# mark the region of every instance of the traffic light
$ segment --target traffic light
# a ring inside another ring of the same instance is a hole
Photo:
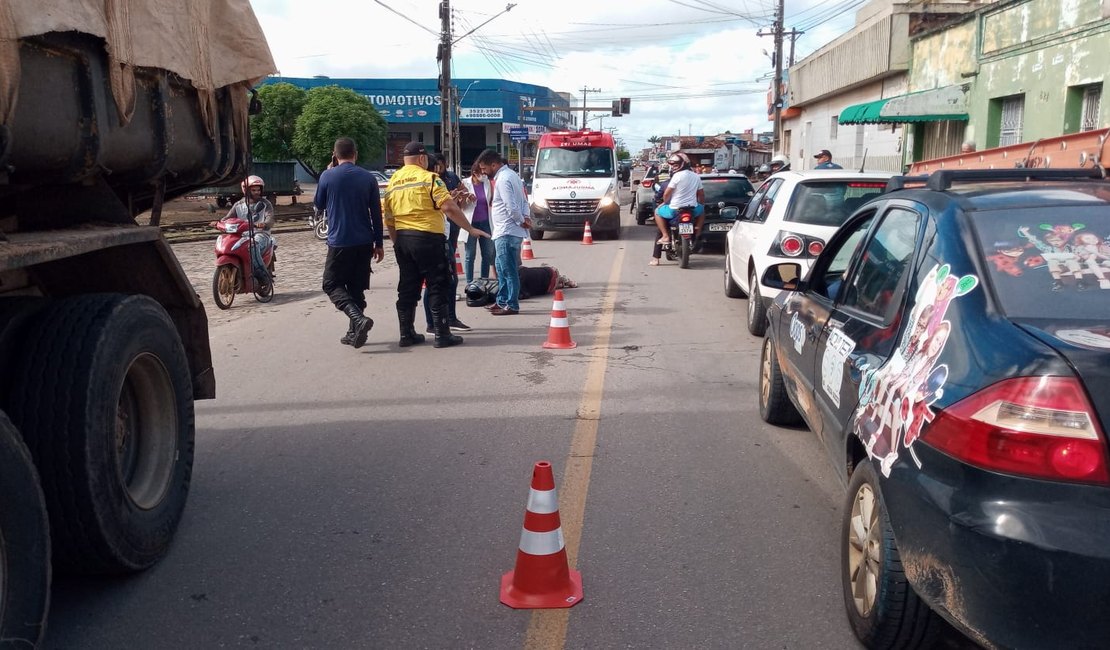
[[[622,114],[626,114],[630,113],[630,98],[620,98],[620,111]]]
[[[622,116],[621,109],[621,100],[617,99],[612,101],[612,116],[617,117]]]

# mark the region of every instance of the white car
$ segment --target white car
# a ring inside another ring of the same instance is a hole
[[[803,277],[830,237],[856,208],[884,191],[888,179],[896,174],[889,172],[856,172],[845,170],[782,171],[767,179],[758,189],[745,210],[733,224],[726,237],[724,292],[730,298],[748,297],[747,324],[752,335],[763,336],[767,325],[767,309],[778,291],[760,285],[759,281],[767,267],[786,261],[799,262]]]

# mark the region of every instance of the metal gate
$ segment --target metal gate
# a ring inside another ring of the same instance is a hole
[[[1099,124],[1101,89],[1101,84],[1086,87],[1084,93],[1082,114],[1080,131],[1089,131],[1098,128]]]
[[[929,160],[959,154],[965,137],[966,123],[962,121],[946,120],[926,123],[921,132],[924,140],[922,148],[923,160]]]
[[[1006,146],[1022,142],[1024,94],[1002,99],[1002,110],[999,146]]]

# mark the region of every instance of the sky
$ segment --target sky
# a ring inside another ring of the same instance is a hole
[[[620,118],[593,112],[589,127],[618,128],[616,134],[632,152],[646,146],[652,135],[737,133],[747,129],[770,131],[765,97],[773,74],[773,38],[756,35],[771,30],[775,0],[515,0],[515,6],[505,13],[506,2],[451,0],[455,44],[452,76],[456,78],[499,78],[534,84],[575,95],[581,101],[583,86],[602,90],[588,96],[590,106],[608,106],[617,97],[631,97],[631,113]],[[382,78],[437,78],[438,0],[251,0],[280,74],[287,77]],[[785,0],[785,27],[804,31],[795,44],[796,61],[852,28],[856,11],[867,0]]]

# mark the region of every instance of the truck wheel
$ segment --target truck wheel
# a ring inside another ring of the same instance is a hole
[[[237,267],[230,264],[224,264],[217,267],[213,276],[213,296],[214,302],[219,309],[224,310],[229,309],[232,304],[240,286],[240,275]]]
[[[216,199],[217,206],[220,208],[227,208],[229,203],[228,198],[221,196]]]
[[[49,515],[55,568],[77,572],[108,574],[145,569],[165,555],[183,512],[189,488],[194,446],[193,395],[189,367],[176,327],[164,309],[150,297],[113,294],[88,294],[51,302],[39,312],[38,326],[26,330],[23,350],[12,370],[25,380],[12,386],[8,413],[23,435],[41,476]]]
[[[50,548],[46,505],[32,458],[14,426],[5,414],[0,411],[0,642],[5,646],[36,648],[44,632],[50,592]]]

